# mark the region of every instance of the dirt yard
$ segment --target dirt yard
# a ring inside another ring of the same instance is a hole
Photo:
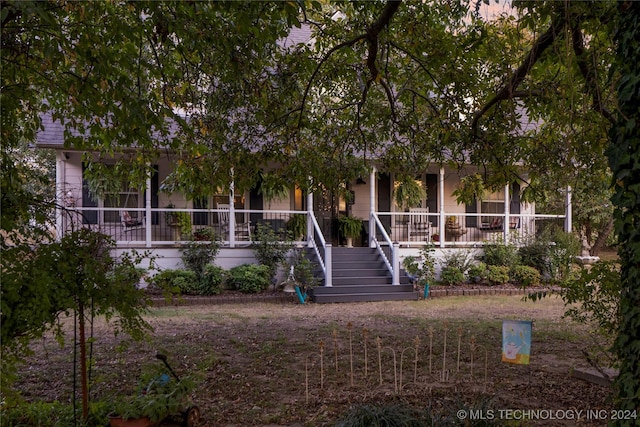
[[[555,297],[538,302],[523,302],[521,296],[474,296],[438,298],[419,301],[346,304],[251,303],[154,308],[147,317],[155,330],[150,339],[142,343],[127,343],[113,337],[104,322],[96,322],[92,395],[95,400],[133,392],[141,365],[158,362],[154,357],[157,351],[166,352],[175,372],[196,376],[199,385],[192,398],[200,408],[205,426],[330,426],[353,405],[364,403],[403,402],[418,408],[430,408],[462,421],[475,409],[474,416],[491,416],[510,425],[606,425],[606,420],[587,419],[586,411],[610,410],[610,388],[573,378],[571,369],[589,367],[582,351],[592,351],[596,340],[588,329],[561,318],[564,308],[560,299]],[[69,400],[72,388],[72,346],[60,349],[52,339],[33,345],[36,354],[21,371],[17,386],[29,400]],[[530,365],[516,365],[501,362],[502,319],[533,320],[533,328]],[[526,410],[536,410],[539,421],[516,422]]]

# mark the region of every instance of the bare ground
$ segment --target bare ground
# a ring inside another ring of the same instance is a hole
[[[148,318],[155,331],[147,342],[129,344],[124,350],[118,349],[126,342],[112,336],[110,327],[96,321],[92,394],[94,399],[106,399],[115,394],[133,393],[141,365],[158,362],[153,358],[157,351],[165,351],[177,373],[197,376],[199,385],[192,398],[202,411],[204,426],[314,426],[331,425],[353,405],[361,403],[404,402],[416,407],[451,412],[452,408],[494,408],[494,417],[501,417],[506,409],[551,411],[566,418],[567,411],[610,410],[610,388],[572,378],[571,369],[588,366],[582,351],[591,350],[594,342],[607,345],[584,327],[562,318],[564,308],[560,299],[554,297],[538,302],[523,302],[521,296],[478,296],[441,298],[410,302],[339,304],[256,303],[152,308]],[[22,368],[17,386],[28,400],[68,401],[71,393],[73,351],[71,346],[60,349],[52,339],[34,344],[35,356]],[[501,319],[525,319],[535,321],[530,366],[501,363]],[[550,420],[525,422],[521,425],[606,425],[606,420],[588,420],[584,417],[579,420]]]

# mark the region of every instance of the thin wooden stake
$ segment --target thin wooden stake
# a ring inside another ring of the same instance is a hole
[[[429,375],[433,374],[432,373],[432,363],[433,353],[432,349],[433,345],[433,340],[434,330],[433,326],[430,326],[429,329]]]
[[[460,370],[460,361],[461,347],[462,327],[459,327],[458,330],[458,340],[457,359],[457,368],[456,372],[459,372]]]
[[[323,390],[324,382],[324,342],[322,339],[320,342],[320,368],[321,374],[320,378],[321,390]]]
[[[334,328],[333,333],[334,350],[335,366],[336,374],[338,371],[338,358],[337,339],[337,329]]]
[[[446,320],[443,324],[444,328],[444,335],[443,342],[444,340],[443,349],[443,360],[442,367],[441,380],[443,380],[444,382],[446,370],[446,364],[447,344],[447,327],[448,325]]]
[[[363,334],[364,354],[364,372],[365,380],[367,379],[368,375],[368,365],[367,344],[367,338],[368,330],[364,327],[362,332]]]
[[[381,356],[382,347],[381,346],[381,341],[380,337],[376,337],[377,344],[378,356],[379,376],[379,385],[382,385],[383,383],[382,371]]]
[[[349,339],[350,361],[350,383],[353,388],[354,385],[354,381],[353,360],[353,356],[352,335],[352,326],[351,322],[348,322],[347,327],[349,335]]]

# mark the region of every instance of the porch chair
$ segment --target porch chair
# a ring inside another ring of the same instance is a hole
[[[129,212],[123,209],[120,213],[120,217],[122,228],[122,233],[126,235],[127,232],[133,231],[144,228],[144,220],[140,218],[132,218]]]
[[[424,241],[429,242],[431,238],[431,223],[428,218],[429,208],[410,208],[409,213],[410,213],[409,218],[407,234],[407,240],[410,241],[413,239],[419,241]]]
[[[217,207],[219,209],[217,213],[218,218],[218,222],[222,236],[229,236],[230,229],[229,225],[230,213],[230,204],[218,204]],[[251,222],[236,222],[234,227],[235,233],[235,241],[244,241],[251,242]]]

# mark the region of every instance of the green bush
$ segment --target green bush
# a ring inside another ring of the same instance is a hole
[[[416,282],[421,285],[432,283],[435,277],[435,259],[433,255],[434,247],[427,245],[420,248],[420,256],[417,257],[413,256],[408,256],[403,259],[402,264],[403,267],[408,274],[415,278]]]
[[[470,281],[474,283],[479,283],[484,282],[487,278],[487,266],[484,262],[480,262],[472,265],[468,268],[467,274]]]
[[[498,265],[489,265],[487,272],[487,279],[491,285],[496,285],[505,284],[509,282],[509,273],[510,269],[508,266]]]
[[[199,281],[199,295],[214,295],[219,294],[223,291],[225,283],[225,270],[221,267],[214,265],[206,265],[202,276]]]
[[[513,281],[525,287],[527,286],[539,284],[541,280],[541,276],[540,272],[536,269],[532,267],[525,265],[518,265],[513,269],[511,274]]]
[[[191,241],[185,243],[181,250],[181,258],[186,268],[193,271],[198,275],[202,275],[206,266],[210,264],[214,260],[218,253],[220,248],[219,242],[215,240],[215,231],[211,228],[203,228],[194,233]]]
[[[457,267],[443,267],[441,271],[440,282],[445,285],[452,285],[459,284],[465,282],[465,276],[463,272]]]
[[[431,420],[426,411],[412,408],[405,405],[392,403],[393,404],[369,405],[362,405],[351,408],[348,413],[339,419],[335,425],[337,427],[361,427],[382,426],[393,427],[397,426],[410,427],[418,427],[432,424]]]
[[[543,241],[536,239],[530,243],[520,247],[518,251],[521,264],[534,268],[541,273],[542,276],[547,277],[551,277],[550,247],[549,242]]]
[[[579,277],[566,283],[562,295],[566,307],[569,307],[564,315],[578,322],[586,324],[594,322],[603,333],[611,335],[615,334],[619,327],[621,321],[620,314],[621,288],[620,265],[611,261],[598,261],[589,268],[582,268]]]
[[[165,290],[169,290],[172,292],[178,292],[181,294],[194,295],[198,294],[199,283],[198,276],[192,270],[177,269],[175,270],[165,270],[155,275],[152,280],[152,283],[161,289]]]
[[[173,278],[172,284],[179,289],[180,294],[187,295],[197,295],[199,292],[199,281],[197,276],[195,272],[188,270],[182,270],[181,274],[180,274]]]
[[[270,279],[274,277],[277,271],[278,266],[286,261],[288,253],[293,246],[290,240],[283,241],[282,233],[277,233],[269,224],[263,223],[259,223],[256,228],[254,235],[254,240],[252,247],[256,260],[261,264],[268,267],[270,272]]]
[[[467,271],[472,264],[472,259],[468,251],[464,250],[455,250],[445,254],[443,260],[443,265],[446,267],[451,267],[456,268],[464,273]]]
[[[489,266],[505,266],[512,268],[519,263],[518,249],[513,245],[508,245],[501,242],[490,243],[486,242],[484,246],[484,254],[482,259],[485,264]]]
[[[559,282],[563,282],[567,280],[576,279],[571,277],[573,260],[575,256],[579,255],[581,246],[579,240],[575,235],[561,231],[557,231],[553,237],[554,244],[551,247],[550,257],[552,272],[552,278]]]
[[[272,273],[271,269],[267,265],[244,264],[232,268],[229,272],[228,280],[228,284],[234,288],[244,293],[258,293],[267,289],[271,283]]]

